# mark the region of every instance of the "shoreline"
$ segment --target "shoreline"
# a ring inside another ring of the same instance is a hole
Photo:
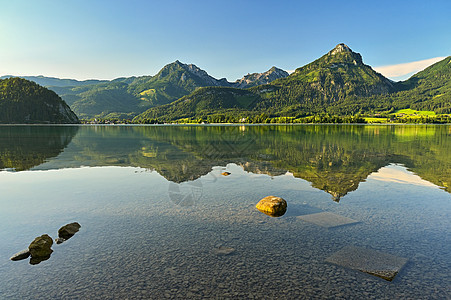
[[[153,127],[164,126],[188,126],[199,127],[206,126],[204,127],[215,126],[285,126],[317,126],[315,125],[328,126],[336,125],[343,126],[413,126],[447,126],[451,125],[451,123],[210,123],[206,124],[186,123],[150,124],[135,124],[131,123],[119,124],[51,124],[37,124],[0,124],[0,127],[23,126],[21,127],[30,126],[34,126],[38,127],[41,126],[45,127],[60,126],[74,127],[93,126],[99,126],[106,127],[110,126],[137,127],[148,127],[155,126]]]

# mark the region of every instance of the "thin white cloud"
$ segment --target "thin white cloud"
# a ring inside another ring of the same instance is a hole
[[[380,73],[386,77],[393,79],[398,79],[407,75],[411,75],[422,70],[435,63],[439,61],[444,59],[446,57],[436,57],[429,59],[400,64],[374,67],[374,71],[375,70]]]

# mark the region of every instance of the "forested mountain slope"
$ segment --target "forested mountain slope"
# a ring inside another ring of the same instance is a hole
[[[31,81],[20,78],[9,78],[0,81],[0,123],[6,123],[10,124],[19,123],[80,123],[77,117],[71,110],[67,104],[55,93]]]

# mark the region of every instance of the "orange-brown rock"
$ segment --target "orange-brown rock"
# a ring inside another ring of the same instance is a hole
[[[262,212],[270,216],[274,217],[278,217],[284,215],[287,209],[287,202],[282,198],[274,196],[267,196],[259,201],[259,202],[256,206],[257,209]]]

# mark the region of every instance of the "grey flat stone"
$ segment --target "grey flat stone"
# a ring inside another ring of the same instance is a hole
[[[13,255],[10,259],[10,260],[15,261],[22,260],[28,258],[31,254],[29,250],[30,249],[25,249],[27,250],[23,250]]]
[[[221,246],[220,247],[213,249],[213,253],[217,255],[222,256],[229,255],[235,252],[235,249],[231,247]]]
[[[326,259],[327,262],[363,272],[382,278],[388,281],[392,281],[406,263],[408,259],[381,252],[375,250],[352,246],[347,246]]]
[[[326,228],[330,228],[340,226],[358,223],[356,220],[335,214],[328,212],[319,212],[321,213],[307,214],[309,215],[298,216],[297,218]]]

